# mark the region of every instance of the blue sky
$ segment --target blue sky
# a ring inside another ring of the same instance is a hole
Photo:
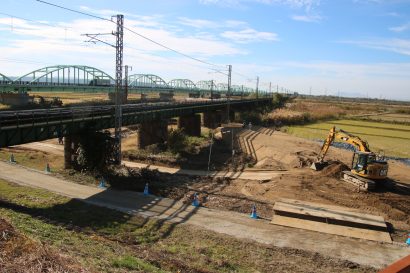
[[[219,82],[226,82],[226,75],[215,73],[213,69],[225,69],[227,64],[233,64],[233,84],[244,84],[254,88],[256,75],[260,77],[261,87],[265,89],[272,83],[273,89],[277,86],[304,93],[371,97],[410,100],[410,0],[207,0],[142,0],[136,1],[88,0],[76,1],[48,0],[53,3],[107,18],[118,13],[124,14],[126,26],[156,41],[197,58],[218,65],[214,66],[202,64],[166,50],[130,33],[125,33],[125,48],[124,63],[133,66],[133,73],[156,74],[168,81],[174,78],[188,78],[194,81],[214,79]],[[18,76],[47,65],[60,64],[81,64],[94,66],[112,74],[114,70],[114,51],[106,45],[85,43],[83,33],[108,33],[115,29],[113,24],[48,6],[33,0],[2,0],[0,11],[0,73],[12,76]],[[106,41],[113,42],[113,36],[103,36]]]

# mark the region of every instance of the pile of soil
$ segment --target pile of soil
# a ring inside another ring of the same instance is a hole
[[[349,167],[343,163],[339,161],[331,161],[333,162],[329,162],[327,166],[321,171],[322,175],[324,175],[330,177],[340,178],[343,171],[349,170]]]
[[[24,273],[28,272],[35,273],[51,272],[56,273],[85,273],[89,271],[76,264],[75,262],[67,257],[64,257],[58,254],[46,246],[23,235],[16,231],[12,225],[5,220],[0,218],[0,272],[17,273]]]

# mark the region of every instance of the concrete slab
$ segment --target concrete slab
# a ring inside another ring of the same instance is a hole
[[[271,222],[273,224],[310,230],[319,232],[369,240],[392,243],[392,241],[383,217],[362,213],[359,211],[347,208],[301,201],[289,199],[282,199],[276,202],[273,209],[275,214]]]

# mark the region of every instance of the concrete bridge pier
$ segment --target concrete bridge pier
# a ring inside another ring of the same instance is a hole
[[[211,128],[209,129],[214,129],[220,126],[221,122],[221,116],[219,112],[217,111],[213,112],[204,112],[203,115],[203,123],[204,127]]]
[[[160,143],[162,143],[166,141],[168,136],[168,121],[166,120],[162,120],[160,121],[144,122],[139,125],[139,129],[137,135],[137,145],[138,149],[142,149],[149,145]]]
[[[64,138],[64,168],[67,169],[71,169],[75,166],[78,154],[77,153],[77,149],[78,151],[80,141],[80,137],[76,135],[70,135],[65,137]]]
[[[199,137],[201,134],[201,117],[198,113],[193,115],[187,116],[180,116],[178,120],[178,127],[179,129],[183,129],[186,134],[190,136],[195,136]]]

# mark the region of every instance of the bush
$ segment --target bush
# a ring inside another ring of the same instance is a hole
[[[187,144],[187,136],[184,134],[183,129],[171,129],[168,134],[167,146],[168,150],[172,152],[173,153],[178,153],[183,152]]]
[[[80,142],[77,160],[77,164],[79,168],[86,170],[92,171],[96,170],[100,171],[105,169],[107,165],[111,163],[113,160],[115,140],[111,136],[109,131],[102,132],[87,132],[82,134]]]

